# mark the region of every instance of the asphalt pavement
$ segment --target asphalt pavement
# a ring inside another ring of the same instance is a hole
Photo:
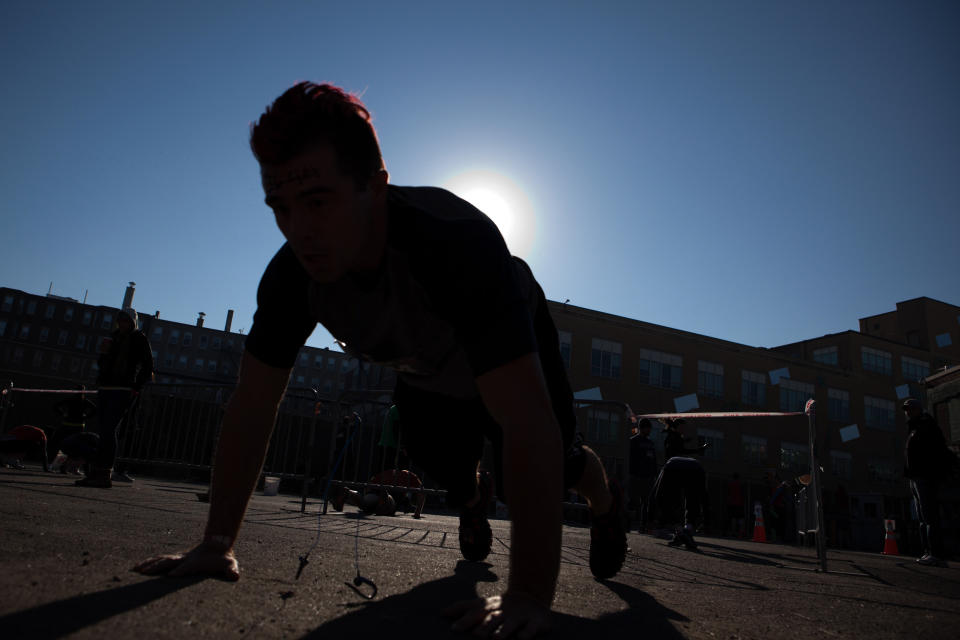
[[[508,570],[509,521],[493,520],[494,548],[486,563],[463,562],[457,544],[457,519],[449,514],[427,512],[422,518],[363,516],[352,507],[320,516],[320,503],[311,501],[302,514],[298,496],[253,496],[236,548],[242,574],[240,582],[143,577],[130,569],[147,556],[187,549],[200,539],[208,506],[196,497],[206,486],[144,477],[108,490],[75,487],[72,478],[31,468],[0,470],[0,638],[170,638],[193,637],[276,638],[463,638],[439,612],[459,600],[496,594],[504,588]],[[554,607],[554,631],[547,637],[598,640],[605,638],[955,638],[960,636],[960,562],[945,569],[917,565],[912,557],[829,550],[827,573],[821,572],[813,549],[722,538],[699,537],[699,553],[667,546],[664,540],[645,534],[629,534],[630,552],[622,572],[607,582],[594,581],[588,568],[589,528],[565,525],[561,571]],[[365,600],[351,586],[357,570],[377,586],[376,598]],[[295,578],[298,559],[317,541],[299,580]]]

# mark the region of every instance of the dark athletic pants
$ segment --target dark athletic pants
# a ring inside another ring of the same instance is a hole
[[[447,503],[452,507],[460,506],[474,497],[476,489],[476,469],[483,453],[485,439],[489,439],[493,447],[497,495],[506,503],[502,474],[502,453],[503,435],[500,427],[489,414],[480,398],[462,399],[423,390],[405,382],[400,377],[395,392],[394,400],[403,424],[403,442],[415,464],[421,467],[427,475],[447,490]],[[540,359],[555,414],[560,425],[564,452],[564,486],[569,489],[578,482],[583,472],[585,461],[581,440],[577,434],[573,398],[559,349],[558,335],[541,290],[539,303],[534,318],[534,327]]]
[[[661,522],[668,524],[689,524],[695,528],[700,524],[706,495],[706,477],[702,465],[695,459],[683,457],[672,457],[665,464],[657,480],[655,491],[657,506],[661,514]]]

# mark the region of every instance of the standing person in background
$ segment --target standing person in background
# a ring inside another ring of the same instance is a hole
[[[650,438],[651,425],[649,419],[643,417],[637,425],[637,432],[630,439],[629,464],[629,506],[633,511],[638,523],[638,530],[643,531],[648,521],[649,505],[653,485],[656,479],[658,471],[658,466],[655,448],[654,444]]]
[[[923,554],[916,562],[926,566],[947,567],[941,527],[939,491],[942,483],[956,464],[956,456],[947,448],[943,433],[933,417],[923,411],[920,401],[909,397],[902,405],[907,419],[908,433],[905,445],[905,459],[904,476],[909,479],[913,496],[916,502]]]
[[[738,537],[745,537],[746,533],[745,525],[744,500],[742,486],[738,472],[734,472],[727,484],[726,493],[726,501],[727,519],[730,535]]]
[[[112,475],[117,453],[117,431],[144,385],[153,378],[153,361],[151,348],[148,339],[137,327],[137,314],[133,308],[125,308],[118,314],[117,329],[102,343],[99,361],[98,392],[99,418],[98,422],[99,446],[96,455],[89,461],[89,475],[75,482],[79,487],[112,488]]]
[[[84,431],[86,427],[86,421],[96,415],[96,406],[89,398],[85,392],[85,385],[79,385],[80,394],[72,394],[54,405],[54,409],[61,417],[61,423],[52,436],[48,450],[49,461],[52,462],[59,452],[61,444],[66,438]],[[66,474],[67,469],[61,465],[60,472]]]

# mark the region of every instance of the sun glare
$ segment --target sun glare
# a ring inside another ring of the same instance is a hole
[[[535,232],[535,220],[532,206],[524,191],[514,182],[499,172],[483,170],[473,170],[457,174],[444,182],[443,186],[475,206],[492,220],[497,226],[512,253],[525,258],[532,247]]]

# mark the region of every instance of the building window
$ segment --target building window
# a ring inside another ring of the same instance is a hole
[[[58,346],[63,346],[67,344],[68,338],[68,330],[61,330],[59,333],[57,342]]]
[[[308,366],[309,362],[309,354],[305,352],[301,352],[299,355],[299,364],[304,367]]]
[[[741,438],[741,446],[743,462],[754,466],[762,466],[766,465],[767,459],[767,442],[766,438],[743,435]]]
[[[196,358],[194,365],[194,371],[198,372],[202,372],[204,369],[204,365],[205,363],[203,358]]]
[[[85,326],[90,326],[93,320],[93,315],[92,311],[88,310],[84,310],[81,323]]]
[[[698,440],[701,445],[705,444],[710,445],[703,451],[703,458],[711,460],[721,460],[723,455],[723,447],[724,435],[722,431],[703,428],[698,428],[697,431]]]
[[[199,349],[203,350],[207,349],[208,345],[208,337],[205,333],[198,336],[198,345]]]
[[[876,372],[886,375],[892,375],[892,355],[888,352],[870,348],[871,347],[861,347],[862,357],[862,366],[864,371]]]
[[[723,365],[704,361],[698,361],[698,393],[708,397],[719,398],[723,398]]]
[[[20,327],[19,337],[21,340],[25,340],[29,338],[31,326],[30,324],[22,324]]]
[[[179,340],[180,331],[176,329],[171,329],[168,339],[168,345],[174,346],[178,344]]]
[[[303,375],[297,375],[296,378],[296,383],[299,385],[305,385],[305,376]]]
[[[323,383],[323,389],[324,393],[328,394],[332,393],[332,382],[329,380],[325,380]]]
[[[184,332],[182,342],[183,346],[187,347],[192,345],[192,332]]]
[[[892,461],[884,459],[875,459],[868,460],[868,477],[873,482],[888,483],[892,484],[898,481],[898,472],[897,467]]]
[[[34,354],[33,358],[32,365],[34,369],[38,369],[41,367],[43,359],[43,351],[37,350]]]
[[[868,396],[864,396],[865,414],[865,422],[866,426],[877,429],[887,431],[894,431],[896,427],[896,414],[895,403],[892,401]]]
[[[18,364],[22,361],[24,352],[23,348],[17,348],[13,349],[11,360],[12,364]]]
[[[595,338],[592,340],[591,363],[591,375],[595,377],[600,377],[612,379],[620,379],[621,375],[621,356],[622,348],[621,343]]]
[[[812,355],[815,362],[828,365],[837,366],[838,364],[838,348],[834,346],[813,349]]]
[[[180,355],[178,361],[178,368],[182,370],[187,369],[188,365],[188,359],[187,355]]]
[[[77,339],[75,344],[75,348],[80,349],[85,349],[87,342],[87,336],[84,334],[78,334]]]
[[[164,360],[163,360],[165,368],[172,368],[174,363],[174,355],[170,352],[165,352],[164,355]]]
[[[49,327],[42,327],[40,331],[39,337],[38,339],[40,343],[47,343],[49,336]]]
[[[780,403],[781,411],[788,412],[794,412],[803,411],[807,400],[813,397],[814,393],[814,385],[788,379],[780,379],[779,383],[780,389]]]
[[[780,472],[796,477],[810,472],[809,450],[808,446],[794,443],[785,442],[781,442],[780,453]]]
[[[26,315],[35,315],[36,309],[36,301],[31,300],[27,303],[26,310]]]
[[[944,348],[951,345],[952,343],[951,335],[948,333],[944,333],[936,336],[935,339],[938,347]]]
[[[852,477],[852,455],[846,452],[834,451],[830,451],[831,467],[831,472],[837,479],[848,480]]]
[[[208,360],[207,365],[207,371],[210,373],[216,373],[218,366],[218,364],[216,360]]]
[[[680,390],[682,381],[682,356],[648,349],[641,349],[639,353],[639,382],[643,384],[675,390]]]
[[[104,313],[102,319],[101,324],[101,328],[108,330],[112,328],[113,324],[113,317],[112,313]]]
[[[2,306],[0,309],[5,312],[11,312],[14,302],[14,297],[11,295],[5,295],[3,301]]]
[[[744,404],[754,406],[764,406],[766,403],[765,395],[766,385],[766,374],[744,370],[742,372],[742,388],[741,399]]]
[[[152,332],[152,336],[151,341],[158,344],[162,342],[163,330],[162,326],[155,326]]]
[[[48,303],[45,308],[45,319],[53,319],[56,309],[56,304]]]
[[[313,367],[316,368],[322,368],[324,360],[323,355],[315,355],[313,363]]]
[[[50,370],[56,373],[59,369],[61,361],[61,354],[55,353],[51,355]]]
[[[216,350],[220,350],[221,348],[221,338],[217,336],[213,337],[211,345],[212,345],[212,349]]]
[[[327,368],[329,372],[335,372],[336,361],[334,357],[332,357],[332,356],[328,358],[327,363]]]
[[[849,420],[850,414],[850,397],[847,391],[830,388],[828,390],[828,419],[838,421],[845,421]]]
[[[572,347],[572,333],[565,331],[559,331],[558,333],[560,354],[565,367],[565,368],[569,370],[570,366]]]
[[[72,322],[74,314],[74,308],[71,306],[67,306],[64,313],[64,319],[63,317],[64,322]]]
[[[71,358],[71,362],[70,373],[72,374],[76,374],[80,372],[82,364],[81,360],[77,358]]]
[[[7,321],[5,320],[0,319],[0,337],[4,336],[6,331],[7,323]]]
[[[902,356],[902,372],[905,379],[912,382],[917,382],[929,375],[930,369],[929,362],[923,361],[905,356]]]
[[[590,443],[605,444],[614,444],[618,442],[619,424],[621,412],[598,409],[588,409],[588,439]]]

